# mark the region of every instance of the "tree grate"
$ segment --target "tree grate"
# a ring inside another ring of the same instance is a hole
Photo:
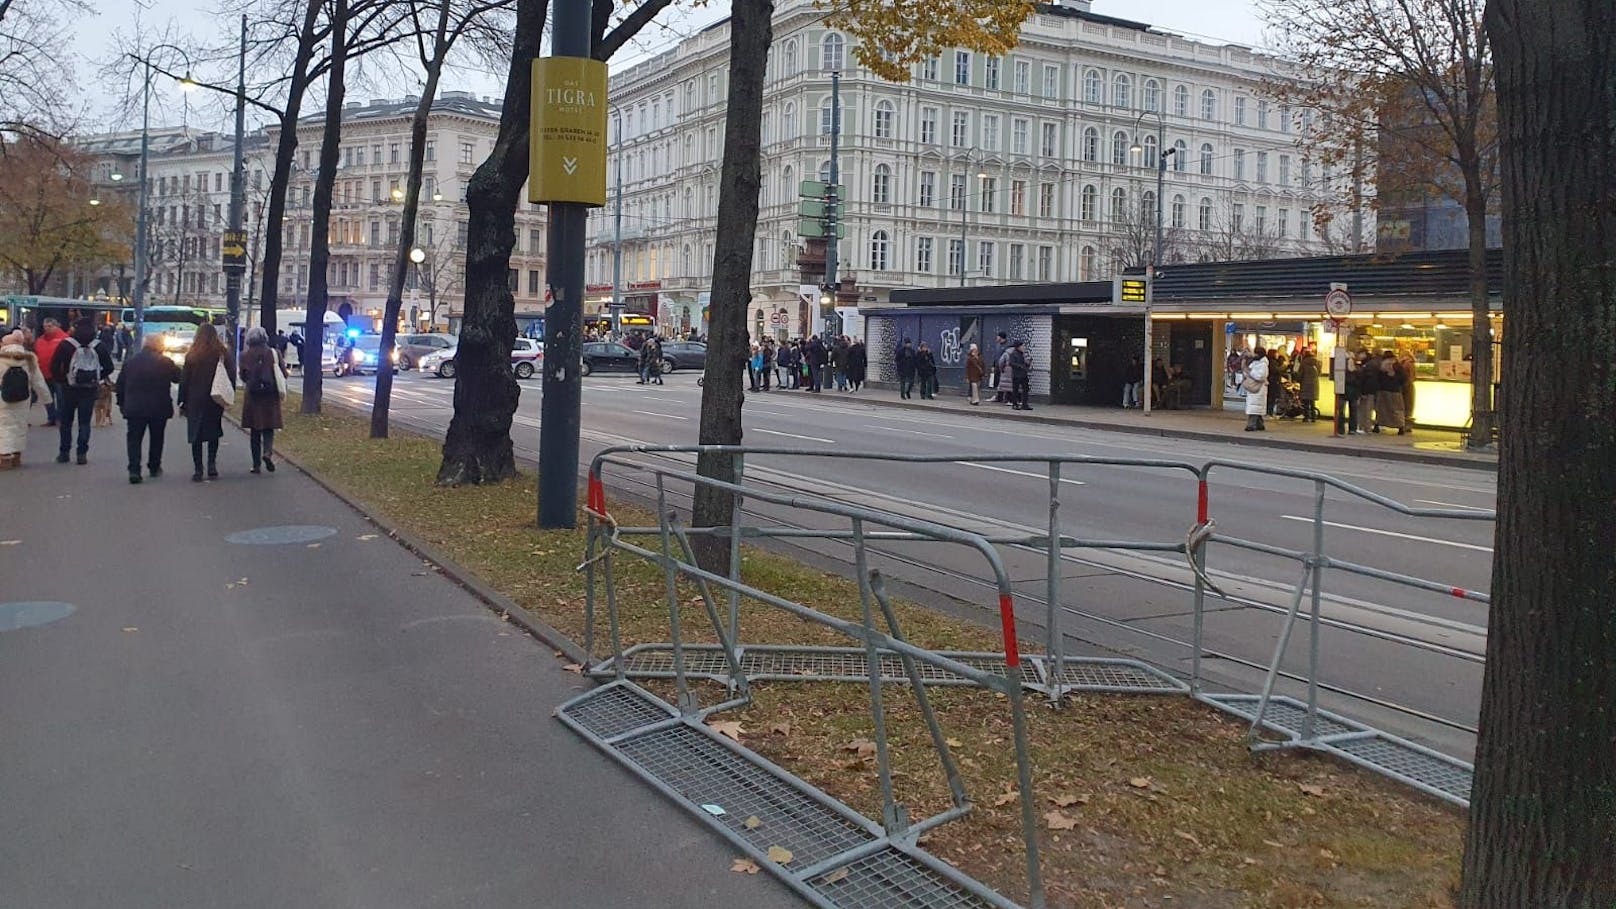
[[[562,708],[563,716],[588,733],[603,740],[668,719],[676,714],[667,704],[649,698],[636,689],[625,686],[613,685],[598,689],[589,697],[574,702]]]
[[[1469,803],[1474,771],[1463,763],[1438,757],[1393,738],[1378,734],[1369,737],[1331,742],[1329,747],[1392,776],[1404,779],[1464,802]]]
[[[808,882],[815,892],[825,897],[836,906],[848,909],[991,909],[992,905],[933,868],[894,848],[890,847],[818,876]]]
[[[681,724],[639,735],[614,746],[645,774],[663,783],[719,824],[765,853],[773,845],[792,852],[792,866],[807,867],[876,840],[876,835],[847,816],[807,794],[790,779],[771,772],[771,768],[748,759],[702,731]],[[721,815],[703,806],[717,806]],[[750,818],[758,821],[749,827]]]

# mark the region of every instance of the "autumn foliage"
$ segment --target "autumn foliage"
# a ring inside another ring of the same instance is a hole
[[[133,232],[131,213],[118,198],[99,198],[91,179],[92,160],[63,141],[33,132],[24,132],[0,142],[0,265],[27,293],[41,293],[53,275],[68,269],[93,269],[126,259]]]

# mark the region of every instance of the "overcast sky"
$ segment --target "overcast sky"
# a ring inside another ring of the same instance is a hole
[[[90,95],[93,107],[105,115],[111,105],[95,103],[108,91],[98,83],[98,67],[112,52],[114,30],[132,31],[139,6],[146,9],[140,14],[147,31],[189,33],[198,40],[221,43],[219,34],[198,27],[200,23],[215,21],[197,15],[200,5],[194,0],[93,0],[101,12],[77,30],[82,50],[81,85]],[[1250,0],[1157,0],[1147,6],[1132,0],[1094,0],[1092,8],[1096,13],[1143,21],[1160,29],[1218,43],[1233,43],[1261,47],[1263,27]],[[620,54],[618,64],[667,49],[681,37],[727,15],[728,2],[716,0],[706,9],[681,10],[666,18],[666,25],[647,27],[627,58]],[[205,128],[225,128],[228,124],[218,105],[186,99],[172,86],[158,86],[154,97],[153,124],[187,122]],[[481,95],[500,94],[499,75],[488,72],[463,72],[445,76],[443,90],[467,89]],[[389,92],[362,89],[356,94],[366,98]]]

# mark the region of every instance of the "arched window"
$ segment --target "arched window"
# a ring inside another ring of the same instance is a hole
[[[1083,131],[1082,160],[1090,162],[1098,162],[1099,133],[1096,127],[1088,127]]]
[[[1119,187],[1114,189],[1111,194],[1110,219],[1113,223],[1120,223],[1125,220],[1126,210],[1126,191]]]
[[[1117,74],[1113,81],[1112,103],[1115,107],[1128,108],[1132,106],[1131,79],[1127,74]]]
[[[784,48],[784,62],[783,77],[790,77],[799,74],[799,49],[797,40],[794,38],[787,41]]]
[[[1205,120],[1215,120],[1217,117],[1217,101],[1215,93],[1211,88],[1203,90],[1201,97],[1201,118]]]
[[[1085,185],[1081,191],[1080,213],[1082,221],[1089,222],[1096,220],[1097,199],[1098,195],[1097,188],[1093,185]]]
[[[1175,194],[1172,198],[1170,212],[1171,226],[1176,229],[1182,229],[1185,227],[1186,199],[1182,194]]]
[[[782,140],[792,140],[797,138],[799,126],[797,114],[797,108],[794,102],[786,102],[781,118],[781,128],[780,132]]]
[[[690,244],[683,245],[683,271],[686,276],[691,276],[695,274],[692,265],[692,248]]]
[[[1097,255],[1096,248],[1090,245],[1082,248],[1080,256],[1080,280],[1091,281],[1096,279]]]
[[[818,173],[818,178],[820,182],[831,183],[831,168],[830,161],[827,159],[821,163]]]
[[[821,42],[821,69],[825,71],[838,72],[842,70],[845,62],[845,39],[837,33],[828,33]]]
[[[693,189],[687,186],[684,191],[683,206],[683,215],[687,218],[693,218],[697,216],[694,207]]]
[[[1173,112],[1176,116],[1183,117],[1188,117],[1189,92],[1186,86],[1181,84],[1175,87],[1174,91]]]
[[[1120,130],[1115,132],[1112,138],[1112,163],[1118,165],[1126,164],[1130,145],[1127,134]]]
[[[889,240],[888,235],[884,230],[877,230],[872,234],[870,248],[870,265],[872,270],[879,271],[887,270],[888,266]]]
[[[1204,176],[1210,176],[1213,172],[1213,165],[1214,151],[1213,146],[1209,143],[1203,143],[1200,148],[1200,174]]]
[[[881,100],[875,105],[873,116],[873,133],[875,138],[882,139],[893,139],[895,111],[892,104],[885,100]]]
[[[1085,72],[1083,79],[1084,91],[1084,102],[1098,104],[1103,103],[1103,85],[1101,76],[1098,70],[1090,69]]]
[[[1156,210],[1157,202],[1155,192],[1147,189],[1141,196],[1140,212],[1141,216],[1141,223],[1154,225],[1156,218]]]
[[[794,172],[792,166],[787,165],[782,169],[781,182],[781,193],[783,198],[789,199],[796,195],[798,191],[794,178]]]
[[[871,202],[879,204],[891,203],[891,168],[885,164],[880,164],[875,167],[872,180]]]
[[[1202,231],[1207,231],[1211,229],[1212,223],[1212,216],[1213,210],[1210,198],[1204,197],[1199,201],[1198,212],[1198,229]]]
[[[1160,84],[1156,79],[1149,79],[1144,82],[1143,93],[1143,103],[1145,111],[1160,112],[1161,97]]]
[[[1158,165],[1158,158],[1159,150],[1157,137],[1152,135],[1146,135],[1142,141],[1143,153],[1143,163],[1145,167],[1155,169]]]
[[[760,123],[760,144],[766,146],[772,142],[772,118],[770,113],[766,111],[762,115]]]
[[[1184,140],[1175,140],[1173,147],[1173,170],[1177,172],[1184,172],[1187,166],[1186,160],[1187,156],[1187,146]]]

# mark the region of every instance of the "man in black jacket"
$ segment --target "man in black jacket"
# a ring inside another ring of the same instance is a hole
[[[916,353],[913,347],[911,339],[905,337],[901,347],[895,352],[895,366],[900,385],[900,398],[907,399],[911,398],[917,370]]]
[[[149,334],[144,337],[142,349],[126,361],[118,377],[115,389],[116,401],[126,422],[129,483],[141,483],[141,458],[143,437],[150,431],[150,447],[146,463],[151,477],[155,479],[161,475],[166,423],[174,415],[171,387],[181,380],[181,371],[178,365],[164,355],[161,335]]]
[[[77,464],[86,465],[94,405],[102,385],[115,372],[110,348],[97,340],[94,322],[88,317],[82,317],[74,323],[72,334],[58,344],[52,359],[52,375],[59,377],[63,404],[58,416],[59,444],[58,463],[67,463],[74,438],[72,429],[75,415],[79,423],[77,438]],[[88,348],[96,354],[97,369],[85,371],[93,374],[80,377],[72,367],[74,356],[82,348]]]

